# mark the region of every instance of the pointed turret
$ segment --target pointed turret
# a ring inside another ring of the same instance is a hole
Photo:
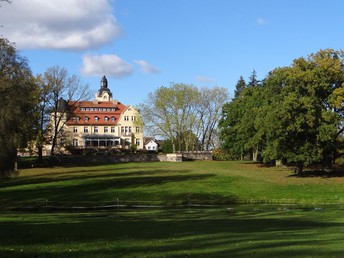
[[[106,76],[104,75],[101,80],[100,87],[103,88],[108,88],[108,82]]]
[[[112,94],[109,88],[108,87],[108,82],[106,76],[104,75],[101,80],[100,83],[100,88],[96,96],[96,100],[101,101],[112,101]]]

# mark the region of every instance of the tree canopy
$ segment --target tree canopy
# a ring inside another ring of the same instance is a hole
[[[267,162],[282,159],[290,163],[295,163],[298,171],[302,171],[303,166],[317,162],[322,162],[325,167],[330,167],[339,153],[338,150],[340,137],[343,132],[343,107],[344,65],[343,52],[330,49],[326,49],[310,55],[306,58],[299,58],[294,60],[291,66],[278,68],[271,71],[262,83],[244,89],[239,99],[234,99],[224,106],[221,124],[222,147],[230,149],[238,154],[242,154],[248,151],[250,146],[258,144],[262,158]]]
[[[36,113],[37,95],[38,90],[33,78],[31,71],[25,58],[21,57],[17,52],[14,44],[10,43],[7,39],[0,37],[0,173],[6,173],[13,170],[17,155],[17,148],[24,144],[33,136],[36,125],[35,116]]]
[[[207,150],[213,147],[213,141],[217,133],[216,131],[222,105],[228,100],[228,93],[227,89],[219,87],[198,89],[194,86],[180,83],[178,84],[173,84],[169,87],[161,86],[153,92],[149,94],[145,102],[140,104],[140,113],[144,122],[145,130],[150,135],[170,140],[173,147],[173,151],[188,150]]]

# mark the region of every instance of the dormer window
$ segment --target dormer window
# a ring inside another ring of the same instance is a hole
[[[111,122],[114,122],[115,121],[115,117],[113,115],[111,118]]]
[[[98,122],[99,121],[99,117],[95,116],[94,119],[95,122]]]
[[[78,122],[79,121],[79,117],[73,117],[72,120],[74,122]]]
[[[104,119],[105,122],[108,122],[108,117],[105,116]]]
[[[87,122],[89,121],[89,119],[86,115],[86,117],[84,117],[84,121]]]

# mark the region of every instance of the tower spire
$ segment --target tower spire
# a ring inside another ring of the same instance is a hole
[[[112,99],[112,94],[109,88],[108,87],[108,83],[107,79],[105,75],[104,74],[100,82],[100,89],[98,91],[96,98],[96,100],[101,101],[111,101]]]
[[[108,88],[108,83],[107,79],[105,75],[104,74],[101,80],[101,86],[100,84],[101,88]]]

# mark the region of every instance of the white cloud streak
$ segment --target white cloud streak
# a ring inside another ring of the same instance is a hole
[[[214,81],[213,79],[203,76],[196,76],[196,81],[204,83],[210,83]]]
[[[93,76],[99,76],[105,73],[106,75],[111,77],[120,78],[128,76],[132,74],[133,69],[131,65],[116,55],[111,55],[107,54],[101,55],[87,55],[89,54],[83,56],[83,65],[81,71],[82,75]]]
[[[141,69],[141,71],[148,74],[152,74],[159,73],[160,71],[160,70],[147,62],[143,60],[136,60],[135,63],[139,65]]]
[[[268,22],[263,18],[258,18],[257,20],[257,24],[261,26],[263,26],[267,24]]]
[[[57,1],[43,0],[15,0],[10,4],[4,3],[0,9],[0,23],[3,27],[1,28],[0,33],[11,41],[15,42],[18,48],[23,49],[50,49],[77,50],[97,48],[110,42],[121,34],[121,29],[117,22],[115,17],[112,12],[112,7],[108,0],[99,0],[95,1],[85,0],[61,0]]]

